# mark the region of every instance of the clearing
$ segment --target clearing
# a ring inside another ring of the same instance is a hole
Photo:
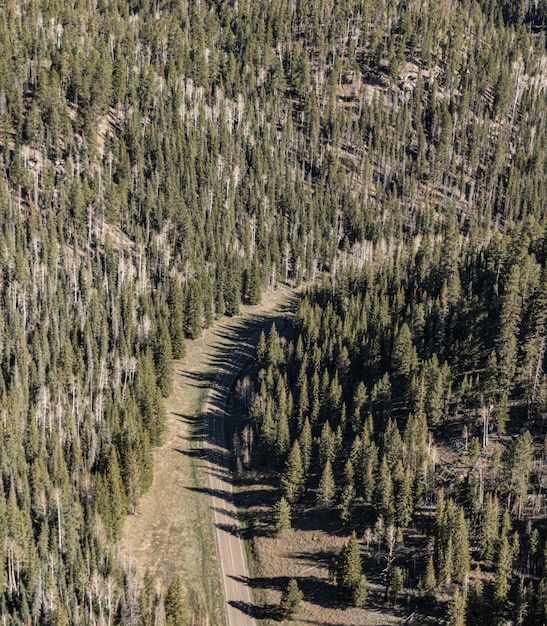
[[[134,564],[141,575],[148,569],[165,589],[176,572],[182,571],[187,584],[189,602],[200,624],[223,624],[225,619],[219,562],[217,554],[203,448],[203,422],[202,407],[218,365],[239,341],[253,334],[261,327],[267,328],[276,319],[287,316],[295,301],[295,291],[287,288],[263,295],[262,304],[255,306],[242,306],[240,315],[232,318],[222,316],[196,340],[187,342],[187,357],[175,363],[174,391],[166,401],[167,417],[167,434],[165,444],[154,451],[154,477],[151,489],[141,498],[136,515],[126,517],[121,544],[121,552]]]

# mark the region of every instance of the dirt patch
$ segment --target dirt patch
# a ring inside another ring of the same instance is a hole
[[[345,608],[347,604],[337,594],[329,581],[328,570],[328,561],[339,552],[344,542],[342,538],[329,535],[321,530],[311,531],[288,531],[282,538],[259,537],[253,542],[257,557],[255,576],[255,583],[262,592],[265,605],[277,606],[282,592],[290,578],[295,578],[304,595],[301,611],[301,623],[314,624],[343,624],[364,623],[365,612],[360,609]],[[273,622],[268,619],[267,624]]]
[[[136,514],[126,518],[120,550],[122,555],[131,560],[141,574],[148,568],[161,586],[166,586],[176,572],[183,572],[188,588],[189,600],[201,623],[224,623],[223,597],[220,582],[220,574],[204,467],[203,448],[203,424],[201,408],[218,363],[236,342],[253,333],[257,328],[286,313],[294,303],[295,295],[289,288],[264,295],[262,304],[254,307],[242,307],[241,315],[234,318],[222,317],[198,339],[187,343],[187,356],[175,365],[174,392],[166,402],[168,414],[166,443],[154,451],[154,478],[150,491],[142,497]]]

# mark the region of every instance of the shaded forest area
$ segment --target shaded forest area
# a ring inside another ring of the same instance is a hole
[[[238,389],[249,405],[249,424],[235,442],[238,471],[255,470],[269,482],[277,476],[279,498],[261,524],[269,526],[272,536],[285,536],[296,519],[296,530],[315,525],[335,534],[354,532],[340,555],[330,554],[332,578],[345,593],[348,605],[365,606],[369,592],[364,567],[371,577],[371,593],[388,608],[402,600],[402,586],[418,606],[430,613],[441,599],[454,595],[448,612],[459,610],[464,621],[447,621],[451,624],[542,624],[546,618],[545,562],[545,418],[547,414],[547,377],[543,374],[547,307],[546,236],[526,237],[518,225],[503,238],[496,236],[479,252],[465,246],[456,254],[447,254],[450,238],[437,246],[427,241],[417,249],[402,246],[398,254],[367,265],[361,273],[352,268],[306,291],[295,315],[291,340],[279,336],[275,326],[261,337],[256,356],[255,376]],[[318,543],[318,565],[327,557]]]
[[[545,287],[545,4],[453,2],[426,3],[373,0],[332,2],[73,2],[5,0],[0,25],[0,539],[0,611],[3,623],[62,624],[175,624],[183,601],[183,582],[177,578],[163,595],[148,576],[143,582],[117,557],[116,546],[125,515],[133,513],[152,476],[151,449],[162,441],[165,425],[163,398],[170,394],[174,359],[183,356],[186,342],[221,313],[237,314],[240,302],[255,303],[281,280],[297,283],[331,272],[336,290],[346,281],[347,299],[378,312],[382,338],[375,333],[347,342],[347,381],[339,366],[340,403],[352,412],[356,356],[369,368],[362,382],[376,417],[359,416],[341,434],[363,437],[366,423],[371,445],[410,408],[419,420],[421,400],[427,418],[441,423],[454,411],[449,382],[465,401],[489,407],[472,395],[488,383],[496,432],[506,423],[501,406],[516,414],[538,411],[546,391],[542,371],[545,345],[540,306]],[[406,263],[415,268],[414,293],[399,274]],[[528,505],[520,491],[509,500],[524,517]],[[318,352],[319,376],[335,377]],[[339,280],[353,264],[357,277]],[[389,297],[387,276],[399,287]],[[380,301],[370,301],[361,281]],[[480,433],[470,421],[470,438]],[[393,269],[380,271],[390,257]],[[430,375],[440,391],[430,390]]]

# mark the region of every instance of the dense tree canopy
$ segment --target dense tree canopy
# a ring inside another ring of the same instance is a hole
[[[545,3],[472,1],[426,3],[374,0],[315,3],[260,0],[251,2],[56,2],[52,0],[5,0],[0,25],[0,584],[0,613],[19,623],[144,623],[165,601],[117,561],[116,548],[125,515],[132,514],[152,478],[152,448],[164,441],[164,399],[172,389],[173,359],[220,314],[236,315],[242,303],[258,304],[262,292],[285,280],[297,285],[329,272],[331,281],[304,297],[296,318],[294,352],[289,356],[272,330],[262,347],[264,410],[254,412],[262,446],[283,473],[282,494],[290,507],[309,496],[323,508],[336,506],[345,525],[353,523],[356,507],[368,506],[389,525],[408,526],[418,503],[435,498],[436,459],[427,429],[444,427],[455,414],[466,414],[470,433],[488,450],[489,436],[515,432],[514,417],[542,418],[547,410],[546,347],[547,296],[545,56]],[[493,519],[502,503],[516,520],[528,516],[536,441],[524,433],[500,454],[498,478],[476,508],[474,485],[469,483],[446,509],[462,537],[461,506],[472,535],[481,515]],[[491,529],[479,544],[486,560],[503,535]],[[468,565],[454,562],[450,576],[459,581]],[[436,540],[445,562],[449,537]],[[448,573],[437,554],[434,567]]]

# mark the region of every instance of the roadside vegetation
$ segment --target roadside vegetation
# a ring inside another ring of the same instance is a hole
[[[332,366],[323,353],[309,354],[305,373],[311,394],[316,362],[320,378],[347,409],[341,443],[368,436],[382,463],[384,428],[403,437],[408,413],[421,424],[419,397],[434,440],[457,416],[479,414],[489,423],[484,435],[469,416],[467,447],[479,465],[493,442],[516,457],[532,449],[531,486],[539,481],[537,438],[531,423],[510,446],[518,419],[538,420],[545,392],[544,302],[546,197],[545,2],[413,2],[374,0],[197,2],[4,0],[0,30],[0,619],[6,624],[151,624],[165,614],[168,581],[144,580],[118,552],[125,518],[135,514],[153,479],[153,449],[166,442],[166,401],[173,389],[174,361],[184,356],[187,344],[222,315],[237,316],[243,303],[253,305],[282,282],[298,285],[329,273],[337,328],[325,350],[342,360]],[[505,491],[491,492],[517,521],[526,519],[532,502],[517,468]],[[334,455],[327,470],[321,464],[321,508],[331,510],[343,478]],[[279,472],[299,432],[288,408],[289,429],[280,436],[275,466]],[[359,358],[363,360],[364,414],[356,431],[352,424]],[[346,338],[344,324],[363,325],[348,307],[353,299],[368,312],[362,338]],[[347,525],[352,523],[351,498],[375,511],[354,476],[355,497],[346,478]],[[305,483],[287,484],[285,499],[293,508],[309,489],[304,457]],[[325,418],[310,396],[309,418],[312,440]],[[290,356],[281,351],[272,365],[275,392]],[[464,504],[446,488],[446,509],[458,511]],[[342,419],[334,405],[331,429],[336,439]],[[318,295],[308,306],[329,309],[327,295]],[[402,479],[385,459],[394,490]],[[406,513],[412,517],[421,500],[414,493]],[[422,493],[436,502],[436,492],[426,480]],[[298,333],[311,323],[303,309]],[[285,393],[299,398],[287,377]]]
[[[247,375],[245,387],[249,418],[235,448],[243,480],[271,485],[265,492],[249,490],[245,500],[256,531],[249,529],[262,570],[261,587],[276,589],[283,576],[295,577],[289,560],[299,558],[297,546],[313,528],[317,539],[307,556],[311,566],[297,583],[311,594],[309,605],[321,604],[326,593],[342,606],[366,607],[368,602],[400,615],[400,600],[408,613],[421,612],[422,616],[463,613],[461,624],[543,623],[546,615],[545,470],[545,418],[547,414],[547,379],[543,371],[547,310],[545,232],[527,236],[528,248],[523,247],[522,228],[516,227],[503,238],[495,236],[480,252],[464,247],[456,258],[443,252],[448,240],[400,251],[396,258],[385,257],[370,263],[361,273],[352,268],[308,289],[299,302],[290,339],[280,336],[275,325],[259,341],[253,375]],[[274,544],[287,547],[269,564]],[[317,615],[318,607],[310,606],[307,615]],[[324,589],[320,596],[312,589],[316,584]]]

